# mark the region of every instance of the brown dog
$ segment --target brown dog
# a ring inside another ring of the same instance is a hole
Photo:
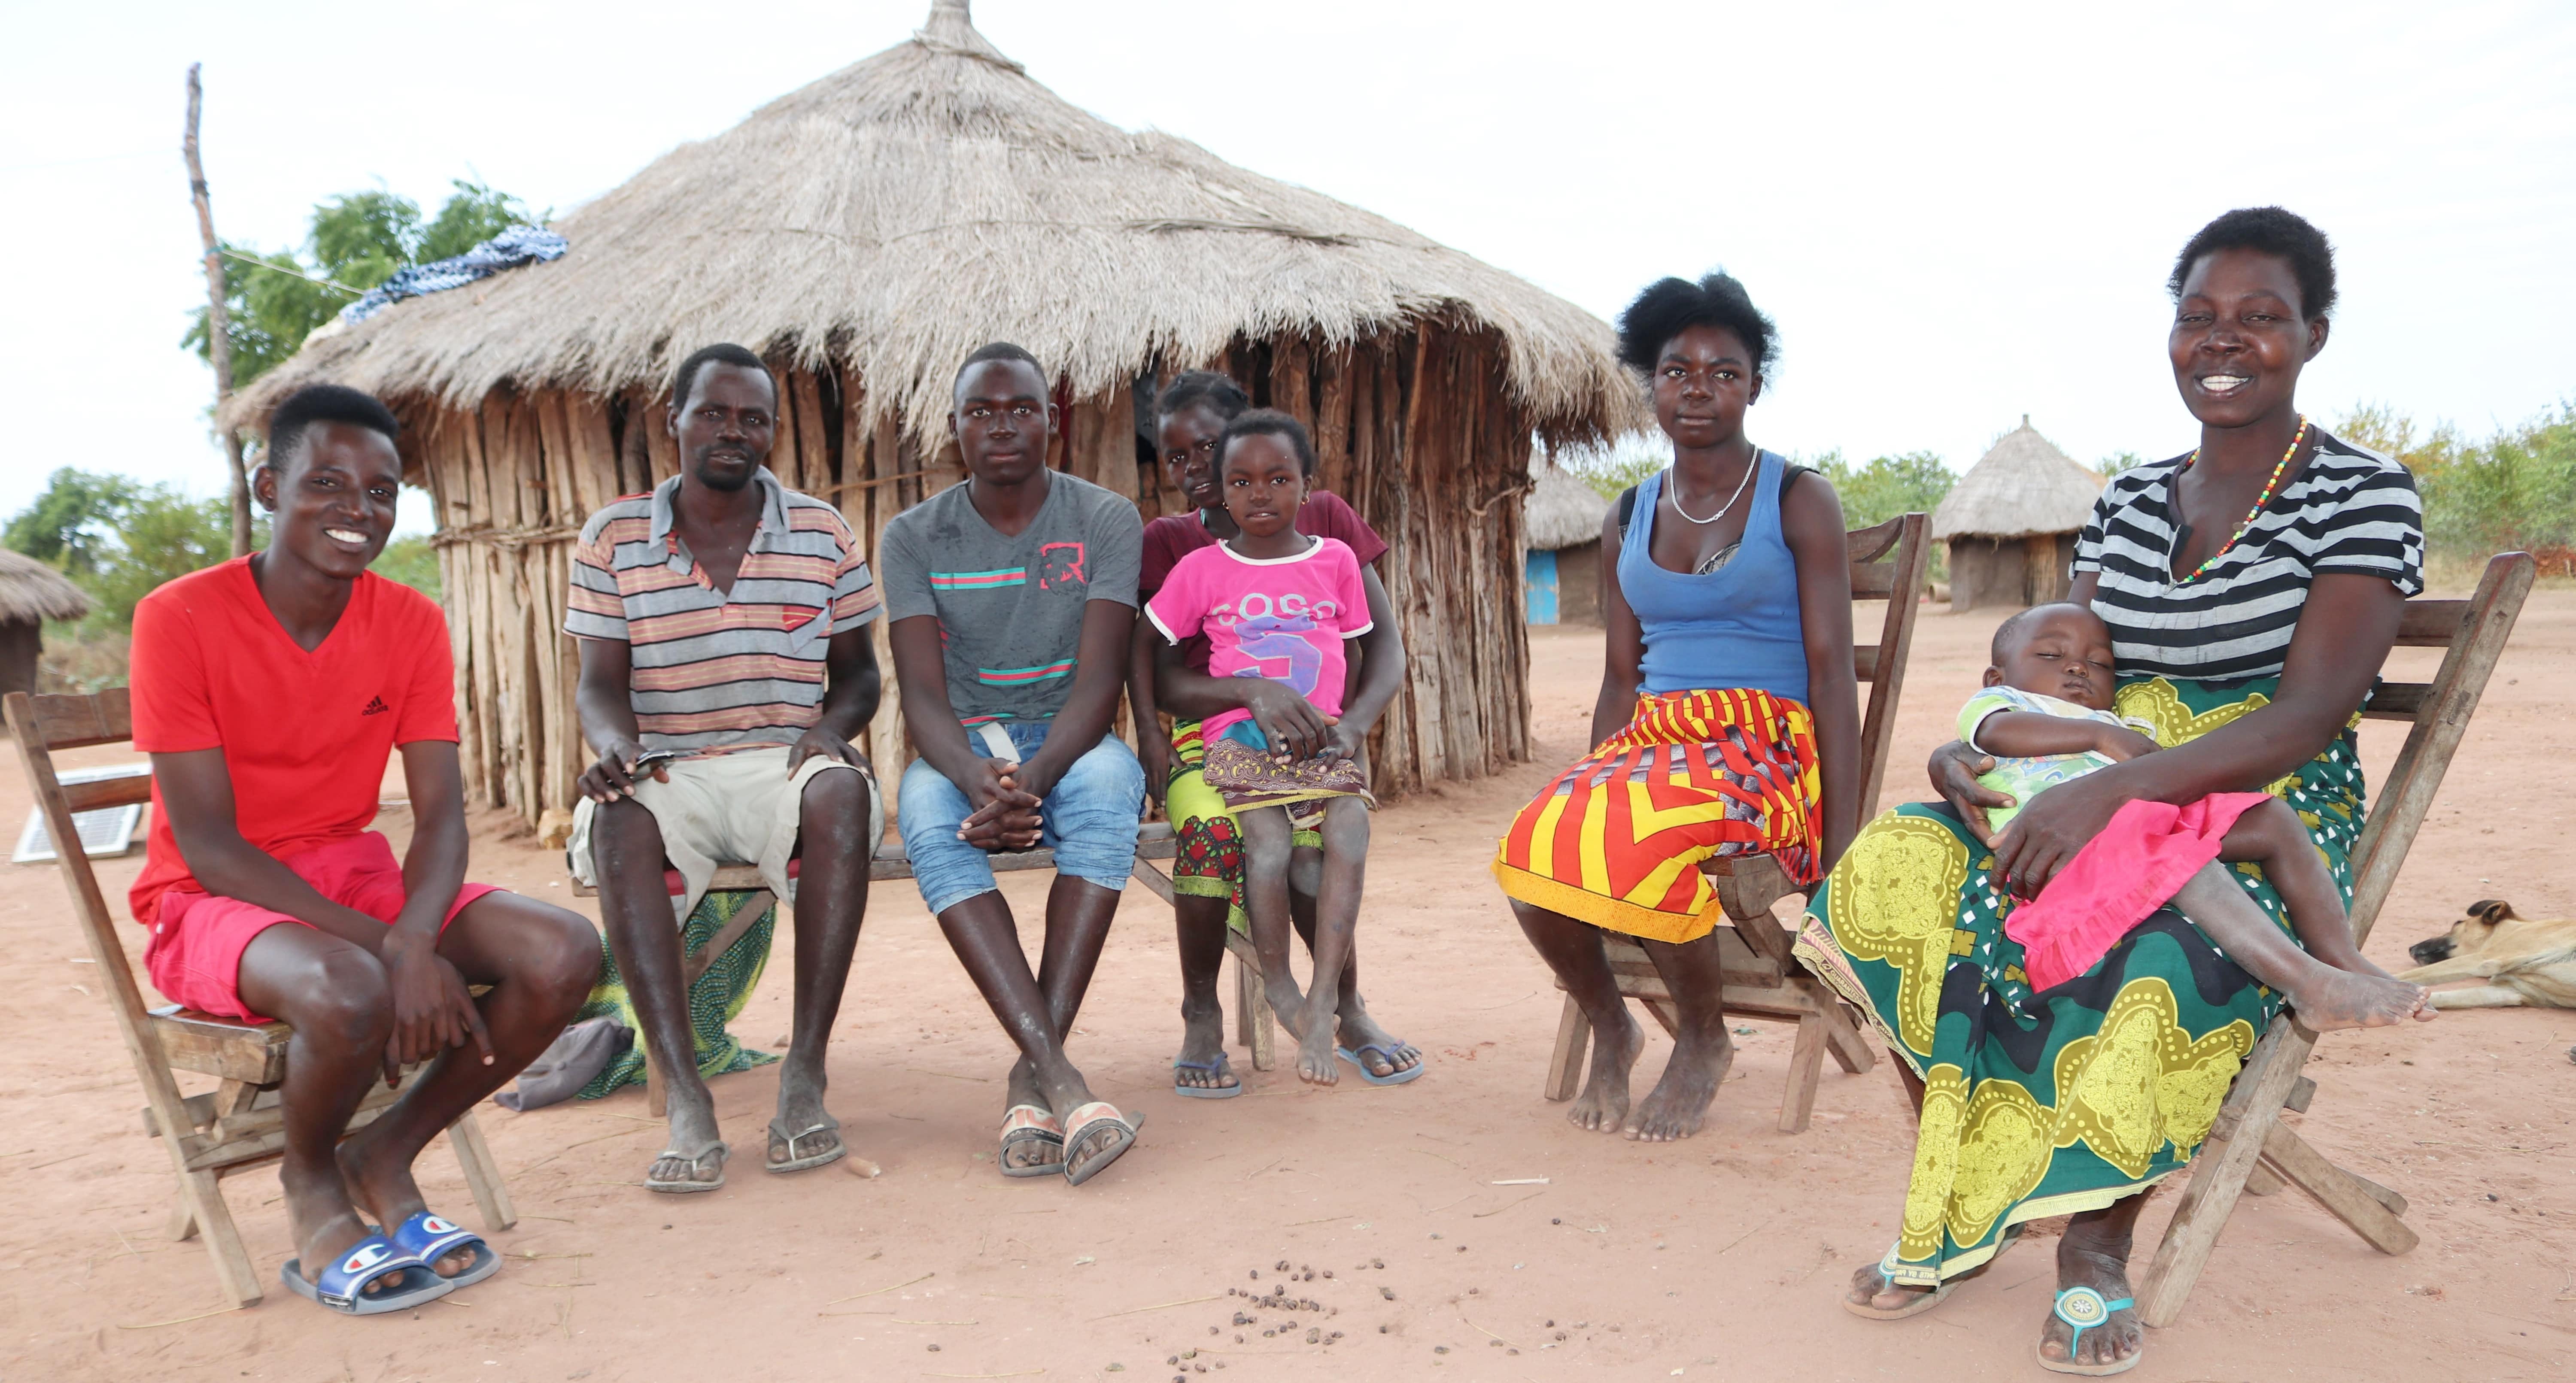
[[[2420,965],[2396,978],[2427,987],[2455,980],[2479,979],[2488,982],[2481,987],[2434,992],[2430,1003],[2440,1009],[2509,1006],[2576,1008],[2576,920],[2536,921],[2520,918],[2502,899],[2476,902],[2446,934],[2414,944],[2409,953]]]

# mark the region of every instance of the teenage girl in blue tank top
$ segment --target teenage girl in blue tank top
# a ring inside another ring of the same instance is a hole
[[[1743,427],[1774,353],[1774,329],[1734,278],[1719,273],[1695,283],[1670,277],[1646,289],[1621,317],[1620,357],[1647,378],[1659,425],[1673,444],[1673,465],[1635,487],[1605,521],[1602,548],[1606,664],[1587,754],[1523,809],[1501,842],[1494,870],[1529,937],[1596,1034],[1588,1080],[1569,1117],[1579,1126],[1654,1142],[1694,1135],[1734,1055],[1721,1006],[1716,897],[1696,866],[1715,856],[1768,853],[1803,887],[1827,871],[1858,828],[1859,734],[1846,536],[1839,502],[1826,478],[1752,445]],[[1681,1024],[1674,1051],[1656,1088],[1631,1110],[1628,1075],[1642,1044],[1607,962],[1602,931],[1623,932],[1644,946],[1674,997]]]

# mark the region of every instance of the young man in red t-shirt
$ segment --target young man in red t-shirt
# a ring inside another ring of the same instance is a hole
[[[129,895],[134,917],[153,931],[145,962],[154,986],[177,1004],[228,1017],[282,1019],[294,1028],[282,1098],[285,1132],[281,1178],[299,1253],[280,1273],[290,1289],[352,1315],[403,1309],[490,1274],[501,1261],[488,1244],[428,1211],[410,1165],[428,1141],[535,1058],[569,1022],[598,973],[598,934],[577,914],[464,880],[467,851],[448,630],[435,602],[366,571],[391,534],[401,476],[394,416],[371,396],[336,385],[301,389],[276,409],[254,492],[275,517],[267,549],[167,583],[137,605],[131,649],[134,744],[152,755],[155,809],[145,867]],[[416,824],[406,859],[398,865],[384,836],[369,831],[386,762],[399,747]],[[347,1126],[373,1080],[424,1060],[432,1065],[390,1109],[353,1135]]]

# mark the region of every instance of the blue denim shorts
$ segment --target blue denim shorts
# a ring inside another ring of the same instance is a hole
[[[1122,890],[1131,875],[1144,796],[1144,772],[1132,750],[1113,734],[1107,736],[1073,763],[1042,801],[1042,845],[1055,851],[1056,871],[1113,890]],[[971,808],[965,793],[925,760],[914,760],[902,777],[898,800],[899,826],[921,896],[934,916],[997,885],[987,852],[956,837]],[[1023,762],[1044,744],[1051,722],[1017,722],[998,726]]]

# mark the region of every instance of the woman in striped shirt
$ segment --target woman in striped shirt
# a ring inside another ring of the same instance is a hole
[[[2325,347],[2335,289],[2331,249],[2314,226],[2278,207],[2224,214],[2186,245],[2168,282],[2177,307],[2168,345],[2176,386],[2202,433],[2192,453],[2114,478],[2078,542],[2073,595],[2109,623],[2119,670],[2118,713],[2151,724],[2164,749],[2038,793],[2002,832],[1989,829],[1984,810],[2010,802],[1973,781],[1991,762],[1955,743],[1935,752],[1931,776],[1945,803],[1900,807],[1867,826],[1811,902],[1798,952],[1876,1022],[1921,1104],[1918,1146],[1897,1244],[1854,1277],[1846,1307],[1885,1320],[1925,1311],[2039,1217],[2073,1214],[2058,1250],[2059,1301],[2043,1327],[2037,1360],[2050,1371],[2105,1375],[2135,1366],[2142,1341],[2124,1268],[2143,1191],[2184,1164],[2202,1141],[2242,1060],[2281,1005],[2170,905],[2140,924],[2082,976],[2034,993],[2001,917],[2040,888],[2131,799],[2186,803],[2216,791],[2271,790],[2300,812],[2348,899],[2364,797],[2351,723],[2395,638],[2404,599],[2422,590],[2422,526],[2414,482],[2401,465],[2327,435],[2296,408],[2299,371]],[[2256,875],[2247,891],[2288,932],[2277,894]]]

